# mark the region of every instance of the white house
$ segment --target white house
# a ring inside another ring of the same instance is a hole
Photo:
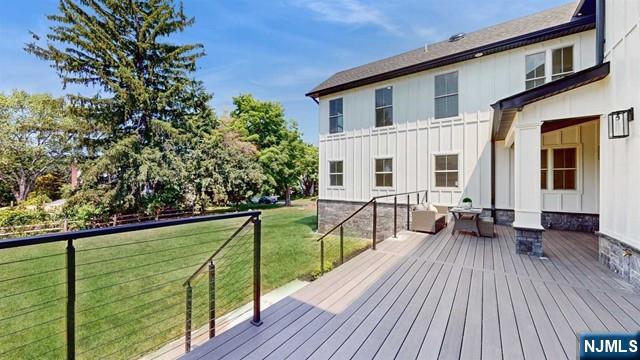
[[[640,192],[634,184],[640,184],[640,127],[632,119],[640,105],[640,0],[582,0],[467,34],[456,34],[447,40],[335,74],[306,94],[319,103],[320,163],[319,222],[321,230],[336,224],[374,196],[425,190],[429,201],[441,205],[457,205],[463,197],[470,197],[476,206],[491,212],[498,223],[510,223],[515,228],[519,251],[542,256],[542,232],[546,227],[599,233],[601,260],[630,281],[640,285]]]

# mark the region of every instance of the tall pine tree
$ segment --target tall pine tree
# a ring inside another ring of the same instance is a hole
[[[90,198],[103,200],[111,212],[156,211],[179,204],[183,195],[180,188],[185,173],[180,156],[184,149],[184,130],[187,119],[207,105],[189,98],[200,85],[192,79],[196,66],[196,60],[204,54],[202,44],[177,44],[170,38],[193,24],[194,20],[185,15],[181,4],[170,0],[59,0],[58,14],[47,16],[53,23],[44,41],[34,33],[34,40],[25,50],[40,58],[50,62],[65,85],[80,85],[96,92],[91,96],[77,95],[69,96],[78,113],[86,122],[83,126],[87,133],[83,140],[84,152],[88,157],[83,174],[83,190],[92,192]],[[207,95],[195,94],[205,99]]]

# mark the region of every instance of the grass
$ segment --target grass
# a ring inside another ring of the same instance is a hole
[[[194,224],[86,239],[76,242],[76,343],[78,358],[136,358],[184,334],[185,292],[183,283],[206,258],[218,248],[243,221],[235,220]],[[0,251],[0,358],[63,358],[65,351],[65,321],[66,297],[65,244],[56,243]],[[262,209],[262,292],[267,292],[297,278],[308,278],[319,271],[319,245],[315,240],[316,211],[313,202],[299,199],[292,207],[270,207]],[[220,316],[250,301],[252,297],[252,231],[244,231],[216,259],[216,315]],[[208,282],[205,274],[193,286],[193,329],[206,324],[208,297]],[[338,239],[331,237],[325,244],[325,269],[339,258]],[[367,246],[369,241],[349,238],[345,242],[345,257]]]

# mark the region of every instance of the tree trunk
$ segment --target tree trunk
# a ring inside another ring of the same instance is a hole
[[[290,186],[287,186],[285,190],[285,206],[291,206],[291,195]]]
[[[17,191],[14,191],[14,196],[18,202],[21,202],[26,200],[30,192],[30,186],[26,178],[21,178],[18,183],[18,187]]]

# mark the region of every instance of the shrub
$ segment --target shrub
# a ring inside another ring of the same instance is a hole
[[[27,199],[20,205],[25,206],[31,206],[29,205],[40,207],[44,204],[51,202],[51,199],[45,194],[43,193],[34,192],[30,193]]]
[[[40,208],[32,209],[27,209],[23,207],[17,207],[0,211],[0,227],[8,227],[25,225],[38,224],[51,220],[51,216]]]

